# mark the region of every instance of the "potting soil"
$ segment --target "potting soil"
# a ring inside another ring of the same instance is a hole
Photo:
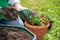
[[[17,10],[14,9],[16,8],[9,6],[4,6],[6,7],[2,7],[3,13],[2,13],[5,17],[7,19],[11,20],[12,19],[16,19],[18,16]]]
[[[14,28],[0,28],[0,40],[33,40],[33,39],[29,33],[20,29]]]

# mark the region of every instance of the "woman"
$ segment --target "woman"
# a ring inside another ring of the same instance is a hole
[[[28,9],[22,6],[21,5],[19,0],[0,0],[0,7],[7,6],[14,6],[17,11],[22,11],[20,10]],[[19,16],[16,20],[2,20],[1,16],[0,18],[0,24],[12,25],[16,26],[14,25],[20,26],[24,26],[23,22]]]

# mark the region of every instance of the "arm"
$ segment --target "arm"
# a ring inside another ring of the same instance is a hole
[[[21,10],[28,9],[24,7],[20,4],[20,0],[9,0],[9,3],[14,6],[16,10],[20,11]]]
[[[30,10],[29,10],[21,5],[19,0],[9,0],[9,3],[15,7],[15,8],[19,13],[17,14],[19,14],[21,19],[23,20],[27,20],[30,14]]]

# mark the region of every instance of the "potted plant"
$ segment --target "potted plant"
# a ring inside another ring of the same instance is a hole
[[[47,30],[50,25],[49,21],[48,21],[47,17],[42,14],[37,13],[35,12],[31,12],[31,14],[28,20],[29,21],[25,21],[25,26],[34,33],[36,34],[37,38],[36,40],[43,40],[45,33],[46,35]]]

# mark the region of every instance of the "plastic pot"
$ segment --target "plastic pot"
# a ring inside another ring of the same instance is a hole
[[[46,25],[47,26],[35,26],[31,25],[28,21],[25,21],[25,26],[34,33],[35,33],[37,38],[35,39],[38,40],[43,40],[44,38],[44,36],[47,32],[47,30],[50,25],[49,21],[47,20],[45,21]]]

